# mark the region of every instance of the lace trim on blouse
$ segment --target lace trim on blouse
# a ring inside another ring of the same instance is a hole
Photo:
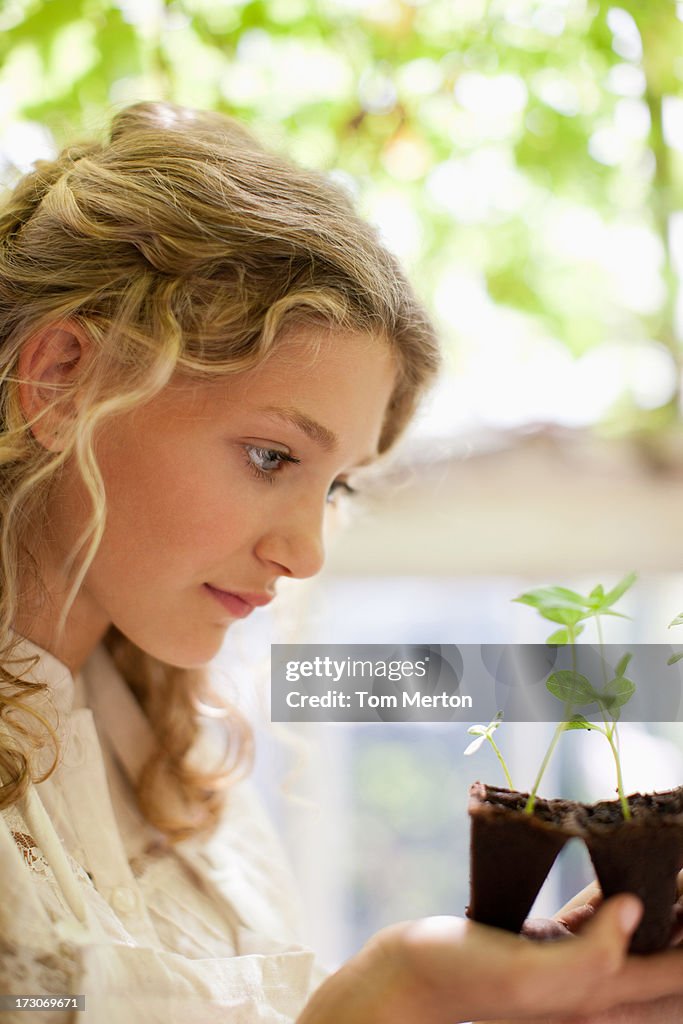
[[[21,853],[25,863],[34,872],[44,875],[50,871],[50,866],[36,841],[30,833],[22,816],[15,806],[11,806],[2,812],[14,840]]]
[[[37,842],[27,829],[26,823],[16,807],[12,806],[2,811],[13,838],[28,868],[35,873],[47,878],[51,878],[53,873],[50,865]],[[93,884],[92,876],[65,850],[66,856],[73,871],[87,884]]]
[[[23,856],[24,861],[30,869],[41,874],[45,874],[49,869],[48,863],[42,854],[33,837],[24,832],[11,829],[12,835]]]

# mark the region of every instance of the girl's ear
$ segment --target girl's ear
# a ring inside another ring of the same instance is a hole
[[[18,386],[21,408],[35,439],[49,451],[59,451],[63,449],[62,428],[72,418],[76,411],[73,399],[60,402],[59,395],[71,388],[84,368],[91,342],[87,334],[78,324],[68,322],[57,326],[50,325],[28,339],[22,347],[18,362]]]

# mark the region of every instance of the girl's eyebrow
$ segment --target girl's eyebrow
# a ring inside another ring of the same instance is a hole
[[[339,445],[339,439],[332,431],[295,408],[272,406],[262,409],[265,413],[275,416],[298,429],[326,451],[333,452],[337,450]]]
[[[336,451],[339,446],[339,439],[332,431],[294,407],[269,406],[261,410],[266,414],[280,419],[298,429],[326,451],[331,453]],[[377,459],[378,453],[376,452],[367,456],[355,465],[358,468],[371,464]]]

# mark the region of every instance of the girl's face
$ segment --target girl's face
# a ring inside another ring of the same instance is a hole
[[[318,572],[323,562],[322,530],[326,507],[354,468],[375,456],[386,409],[395,381],[394,363],[387,344],[365,335],[305,328],[292,331],[270,358],[256,368],[202,386],[177,380],[144,406],[111,419],[97,434],[96,450],[106,489],[107,515],[103,538],[74,606],[70,624],[95,645],[111,622],[142,649],[168,663],[184,668],[205,664],[218,652],[230,624],[273,596],[278,577],[308,577]],[[54,505],[54,566],[70,552],[87,520],[88,503],[75,471],[69,470],[58,484]]]

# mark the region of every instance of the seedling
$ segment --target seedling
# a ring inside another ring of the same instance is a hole
[[[626,654],[620,659],[612,678],[608,678],[600,616],[606,615],[628,618],[613,607],[635,581],[636,574],[631,572],[608,592],[600,583],[586,597],[564,587],[545,587],[526,592],[513,600],[533,607],[544,619],[561,626],[547,638],[547,644],[571,646],[571,669],[554,671],[546,680],[548,691],[564,703],[564,712],[545,754],[524,809],[529,815],[533,812],[539,787],[560,738],[564,731],[582,729],[598,731],[607,739],[615,762],[618,793],[624,819],[630,819],[631,813],[625,796],[619,752],[617,724],[621,709],[635,693],[636,686],[625,674],[632,655]],[[588,679],[577,670],[576,641],[585,628],[584,622],[595,618],[599,642],[603,675],[602,688],[598,691]],[[502,766],[511,789],[510,773],[492,736],[503,718],[501,711],[488,726],[474,726],[467,731],[478,738],[467,747],[466,753],[474,753],[485,740],[490,742]],[[603,724],[591,722],[576,709],[598,704]]]
[[[632,655],[624,655],[616,667],[614,678],[608,679],[601,622],[602,614],[627,618],[612,607],[635,582],[636,573],[631,572],[607,593],[600,583],[586,597],[566,588],[558,587],[541,588],[521,595],[515,600],[535,608],[544,619],[564,626],[547,638],[547,644],[571,645],[571,669],[552,673],[546,682],[547,690],[565,703],[564,719],[559,723],[538,773],[525,808],[530,814],[533,809],[539,785],[562,733],[571,729],[595,730],[603,734],[609,743],[615,761],[618,794],[624,818],[629,819],[631,815],[624,791],[618,744],[617,722],[622,708],[635,693],[635,684],[624,675]],[[603,675],[602,690],[597,690],[588,679],[577,671],[576,658],[576,638],[584,629],[583,622],[595,618],[599,642]],[[590,722],[575,709],[597,703],[602,715],[603,726]]]
[[[485,741],[488,741],[493,749],[502,767],[509,789],[514,789],[510,773],[501,751],[493,738],[493,734],[500,725],[503,718],[503,712],[499,711],[491,722],[487,726],[481,725],[474,725],[467,730],[468,734],[478,737],[470,743],[463,753],[467,756],[472,755],[482,746]]]

